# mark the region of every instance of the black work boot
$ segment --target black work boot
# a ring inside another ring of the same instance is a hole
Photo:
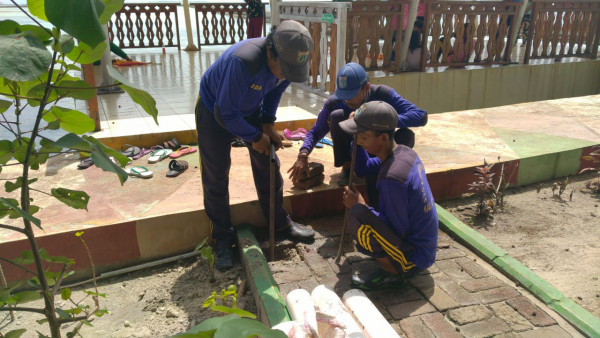
[[[214,267],[218,270],[222,272],[226,271],[232,268],[234,264],[234,249],[231,247],[218,247],[216,250],[216,258],[214,263]]]
[[[281,229],[276,229],[276,236],[278,240],[288,239],[293,241],[297,241],[309,244],[314,242],[315,231],[297,222],[291,221],[288,227]]]

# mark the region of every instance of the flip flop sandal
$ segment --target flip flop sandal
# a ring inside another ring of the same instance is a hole
[[[153,176],[153,172],[142,166],[137,166],[130,168],[126,168],[125,171],[128,175],[134,177],[138,177],[146,179],[150,178]]]
[[[191,154],[196,152],[197,150],[196,148],[192,148],[192,147],[186,145],[175,151],[169,155],[172,158],[177,158],[187,154]]]
[[[77,166],[77,168],[81,170],[86,169],[93,165],[94,165],[94,163],[91,157],[87,157],[89,158],[81,159],[80,162]]]
[[[124,144],[120,149],[120,153],[128,157],[132,157],[132,158],[140,153],[140,151],[141,151],[139,147],[136,147],[129,144]]]
[[[179,175],[189,168],[189,166],[187,162],[182,160],[171,160],[169,164],[169,171],[167,171],[166,176],[169,177],[175,177]]]
[[[319,142],[323,144],[330,145],[328,146],[333,146],[333,144],[332,140],[331,140],[327,138],[324,138],[319,141]]]
[[[315,144],[315,148],[323,148],[324,147],[322,143],[319,142]]]
[[[289,140],[293,139],[292,138],[292,132],[288,129],[286,128],[283,132],[284,137]]]
[[[148,148],[141,148],[139,153],[138,154],[133,156],[132,159],[136,160],[143,157],[144,156],[151,153],[151,152],[156,149]],[[162,148],[163,147],[159,148],[162,149]]]
[[[148,163],[156,163],[167,157],[172,153],[172,149],[159,149],[152,152],[150,157],[148,159]]]
[[[306,135],[308,134],[307,130],[303,128],[299,128],[294,132],[301,133],[302,133]]]
[[[165,149],[177,150],[178,149],[181,147],[180,143],[175,139],[177,138],[172,138],[171,140],[163,142],[163,145]]]

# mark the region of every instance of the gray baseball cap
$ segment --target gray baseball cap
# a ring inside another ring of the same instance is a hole
[[[286,79],[292,82],[304,82],[308,80],[309,67],[310,63],[311,55],[313,48],[313,42],[308,30],[301,24],[293,20],[287,20],[281,22],[277,27],[273,39],[274,47],[278,55],[282,72]]]
[[[341,122],[339,125],[344,132],[351,135],[355,135],[369,130],[388,131],[395,130],[398,123],[398,113],[392,106],[385,102],[381,101],[370,101],[360,106],[355,112],[354,118]]]

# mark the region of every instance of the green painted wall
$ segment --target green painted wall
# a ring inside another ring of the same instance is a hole
[[[600,93],[600,60],[584,60],[579,62],[500,66],[483,67],[479,69],[453,69],[440,72],[412,72],[389,76],[371,78],[371,82],[377,84],[385,84],[392,87],[404,97],[432,114],[451,111],[485,108],[518,103],[597,94]]]

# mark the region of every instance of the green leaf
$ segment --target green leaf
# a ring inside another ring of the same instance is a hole
[[[61,298],[64,300],[68,300],[71,296],[71,290],[69,288],[65,288],[61,290]]]
[[[95,95],[95,91],[86,81],[80,80],[75,81],[67,80],[62,80],[55,84],[56,87],[62,87],[60,88],[56,88],[58,94],[62,96],[71,97],[76,99],[87,100],[91,99]]]
[[[224,306],[216,305],[214,305],[210,307],[211,310],[219,312],[228,313],[233,313],[239,316],[240,317],[245,317],[253,319],[256,319],[256,315],[253,314],[247,311],[237,308],[231,308]]]
[[[8,208],[13,210],[14,213],[18,216],[22,217],[27,220],[33,223],[39,228],[41,229],[41,224],[40,220],[34,217],[27,213],[23,210],[19,208],[17,203],[16,200],[3,198],[0,197],[0,208],[2,204],[3,205]],[[0,211],[0,216],[2,216],[2,214]],[[14,217],[8,216],[12,218]],[[10,211],[9,214],[10,216]]]
[[[81,41],[80,41],[78,46],[74,46],[71,52],[67,53],[66,56],[71,60],[78,63],[83,64],[89,64],[99,60],[102,56],[106,48],[106,43],[103,42],[99,44],[94,48]]]
[[[41,295],[39,291],[23,291],[14,294],[13,297],[15,297],[19,303],[23,303],[42,298],[41,297]]]
[[[220,326],[215,333],[214,337],[217,338],[242,337],[251,337],[272,338],[287,338],[286,334],[279,330],[272,330],[264,324],[258,321],[245,318],[235,319],[230,321],[225,325]]]
[[[12,144],[12,148],[14,151],[13,155],[15,159],[21,163],[25,163],[25,156],[26,158],[28,144],[30,140],[29,138],[21,138],[21,142],[20,143],[18,139],[13,140]]]
[[[12,101],[4,100],[0,100],[0,114],[5,112],[8,108],[12,106]]]
[[[100,317],[104,316],[104,315],[109,313],[107,309],[101,309],[103,310],[99,310],[95,312],[94,313],[95,316]]]
[[[208,331],[212,331],[217,330],[221,327],[227,325],[234,320],[240,319],[241,318],[234,314],[230,314],[222,317],[215,317],[205,320],[182,334],[193,334]],[[236,335],[230,337],[241,337]]]
[[[122,83],[121,87],[129,94],[133,101],[140,105],[148,114],[154,118],[156,124],[158,125],[157,114],[158,116],[158,111],[156,107],[156,102],[152,96],[144,90],[138,89],[132,84],[118,71],[111,65],[108,65],[106,68],[113,79]]]
[[[56,313],[59,314],[60,317],[65,318],[71,318],[72,316],[63,310],[59,308],[56,308]]]
[[[78,191],[61,188],[53,188],[50,193],[61,202],[73,208],[78,209],[83,209],[87,210],[87,206],[89,201],[90,196],[86,192],[82,191]]]
[[[0,22],[0,35],[9,35],[19,33],[19,29],[20,25],[16,22],[12,20],[3,20],[1,21]]]
[[[113,172],[117,174],[122,185],[127,180],[128,175],[121,167],[110,160],[108,156],[112,156],[123,166],[130,162],[129,158],[115,150],[107,147],[91,136],[85,136],[81,137],[72,133],[70,133],[62,137],[54,143],[61,147],[90,153],[95,165],[100,168],[106,171]]]
[[[7,140],[0,140],[0,164],[5,164],[13,157],[13,153],[12,149],[11,142]]]
[[[52,56],[40,40],[26,33],[9,35],[0,35],[0,76],[16,81],[27,81],[32,80],[47,71],[52,61]]]
[[[78,134],[82,134],[93,131],[95,127],[94,120],[85,114],[79,111],[61,107],[54,106],[48,113],[44,114],[43,119],[48,122],[52,122],[56,120],[60,120],[60,128],[68,132]]]
[[[28,330],[25,329],[16,329],[18,330],[13,330],[9,332],[8,332],[3,336],[6,338],[19,338],[19,337]]]
[[[100,23],[98,16],[104,9],[103,3],[99,0],[45,0],[45,13],[48,20],[58,28],[91,46],[95,47],[106,39],[105,33]],[[102,7],[98,13],[97,7]]]
[[[197,245],[196,246],[193,251],[197,251],[205,245],[208,239],[208,238],[209,237],[205,238]]]
[[[57,51],[64,53],[62,54],[67,54],[71,52],[75,46],[74,38],[70,35],[64,34],[59,38]],[[69,70],[68,67],[67,70]]]
[[[27,7],[30,13],[40,19],[45,20],[43,21],[48,21],[48,20],[45,13],[44,0],[27,0]]]
[[[11,192],[20,188],[21,188],[22,182],[23,182],[22,177],[18,177],[15,183],[8,181],[5,184],[5,188],[6,192]],[[28,185],[35,182],[39,179],[35,178],[34,179],[28,180],[27,186]]]
[[[47,262],[54,263],[61,263],[71,265],[75,262],[71,259],[66,257],[60,256],[50,256],[47,252],[45,248],[41,248],[39,251],[40,258]]]
[[[41,104],[41,101],[44,97],[46,89],[46,83],[40,83],[27,90],[27,97],[32,98],[27,100],[30,106],[37,107]],[[55,101],[58,97],[58,95],[54,89],[51,89],[47,99],[47,102]],[[26,87],[22,87],[25,91]]]
[[[103,24],[107,24],[113,14],[120,10],[123,6],[124,2],[124,0],[102,0],[105,6],[103,11],[99,18],[100,23]]]
[[[83,290],[83,292],[89,295],[102,297],[105,298],[106,298],[106,294],[102,294],[91,291],[89,291]]]
[[[46,139],[41,139],[40,144],[42,147],[39,152],[45,151],[43,152],[50,153],[54,153],[62,151],[62,147],[57,146],[53,141]]]
[[[52,36],[49,31],[39,26],[35,25],[21,25],[19,28],[21,33],[22,32],[29,32],[38,39],[43,42],[48,41],[52,38]]]

